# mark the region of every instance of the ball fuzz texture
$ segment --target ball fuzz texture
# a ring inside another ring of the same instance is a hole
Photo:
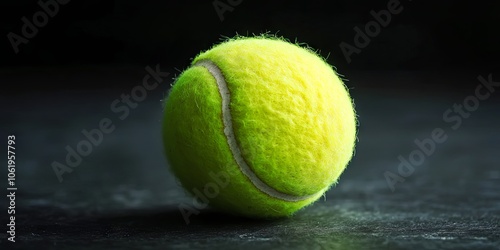
[[[310,50],[277,38],[254,37],[232,39],[215,46],[211,49],[200,54],[193,60],[192,65],[177,78],[165,102],[163,126],[163,138],[165,150],[170,167],[187,191],[194,195],[194,205],[201,209],[206,205],[237,215],[268,218],[288,216],[317,200],[336,182],[352,157],[356,134],[356,120],[352,101],[343,83],[329,64]]]

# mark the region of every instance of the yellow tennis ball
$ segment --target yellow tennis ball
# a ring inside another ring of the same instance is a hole
[[[356,120],[352,102],[344,84],[329,64],[312,51],[278,38],[255,37],[251,38],[239,37],[222,43],[200,54],[193,60],[192,65],[181,74],[175,82],[165,102],[163,129],[163,138],[166,155],[172,170],[185,188],[195,196],[196,205],[199,209],[206,205],[238,215],[267,218],[288,216],[317,200],[336,182],[352,157],[356,135]]]

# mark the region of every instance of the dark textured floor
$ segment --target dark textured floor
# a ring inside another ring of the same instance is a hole
[[[192,249],[201,248],[224,249],[500,249],[500,89],[485,100],[455,129],[450,128],[454,123],[443,121],[443,112],[473,93],[477,75],[466,72],[457,77],[441,74],[406,72],[360,72],[347,75],[360,119],[359,138],[355,157],[341,178],[339,184],[327,193],[326,197],[290,218],[272,221],[252,220],[233,217],[208,210],[191,216],[187,225],[178,209],[179,204],[192,202],[168,171],[162,150],[160,134],[161,100],[168,87],[168,82],[154,90],[122,121],[111,111],[110,104],[123,93],[130,92],[130,87],[122,89],[36,92],[2,97],[2,137],[13,132],[17,139],[17,196],[16,243],[7,242],[5,230],[0,230],[0,249],[30,248],[47,249],[119,249],[132,248],[155,249]],[[63,174],[63,182],[59,182],[51,167],[53,161],[64,162],[66,145],[74,147],[83,137],[80,130],[96,128],[100,120],[108,117],[116,127],[71,173]],[[401,182],[397,182],[392,192],[384,175],[388,171],[398,175],[399,155],[406,159],[418,148],[413,140],[429,138],[435,128],[442,128],[447,138],[445,142],[436,144],[435,150]],[[433,83],[456,80],[473,82],[470,88],[456,89],[437,88]],[[0,205],[2,224],[7,224],[7,203],[2,199]],[[128,87],[143,79],[138,75],[123,80]],[[398,88],[398,84],[412,82],[410,89]],[[7,175],[6,168],[1,168],[2,177]],[[101,81],[119,78],[96,78]]]

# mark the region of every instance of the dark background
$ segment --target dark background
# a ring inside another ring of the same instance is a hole
[[[379,33],[361,53],[352,55],[352,63],[348,64],[339,47],[340,42],[346,42],[352,45],[355,34],[353,28],[357,26],[363,29],[366,24],[373,19],[369,12],[387,9],[387,1],[235,1],[239,4],[223,14],[222,22],[211,1],[116,1],[104,0],[72,1],[60,7],[59,11],[28,43],[19,45],[19,53],[15,54],[6,36],[10,31],[20,35],[23,15],[30,19],[40,8],[36,1],[19,0],[1,3],[0,16],[0,32],[2,36],[0,50],[0,66],[4,75],[20,69],[25,72],[38,67],[64,67],[60,70],[83,67],[144,67],[144,65],[160,63],[164,68],[181,70],[187,67],[190,61],[199,51],[208,49],[224,36],[261,34],[267,32],[305,43],[316,49],[343,73],[358,70],[427,70],[440,71],[444,70],[461,71],[466,70],[489,71],[498,69],[500,53],[500,35],[498,31],[500,3],[496,1],[401,1],[402,12],[393,16],[390,24]],[[60,87],[65,88],[122,87],[116,82],[110,81],[104,86],[85,82]],[[2,88],[33,89],[49,89],[54,84],[35,85],[28,88],[2,84]],[[453,82],[444,81],[439,84],[457,87]]]
[[[17,236],[15,245],[7,241],[6,227],[0,227],[0,249],[124,249],[128,248],[175,249],[211,248],[224,249],[500,249],[500,92],[498,88],[471,110],[458,127],[443,118],[443,113],[475,95],[479,75],[499,82],[500,6],[499,1],[400,1],[404,9],[358,54],[353,54],[349,64],[339,47],[342,42],[353,44],[355,26],[362,28],[373,19],[369,11],[386,10],[388,1],[242,1],[220,19],[211,1],[144,1],[74,0],[60,7],[59,12],[15,53],[6,37],[10,32],[21,34],[22,16],[31,19],[40,8],[36,1],[17,0],[0,2],[0,148],[5,147],[7,135],[16,135]],[[201,50],[208,49],[224,37],[266,33],[305,43],[318,50],[343,76],[355,103],[359,123],[356,153],[337,185],[313,205],[286,219],[267,221],[233,217],[208,209],[195,216],[186,224],[178,208],[179,204],[191,204],[191,200],[168,170],[161,139],[162,102],[175,78]],[[85,138],[80,131],[96,129],[103,118],[109,118],[116,128],[59,183],[51,165],[56,161],[64,163],[68,147],[74,147]],[[435,128],[442,128],[448,137],[415,170],[392,190],[383,173],[398,173],[399,156],[406,158],[418,148],[413,141],[428,139]],[[110,108],[110,104],[139,85],[146,74],[145,66],[156,67],[171,74],[123,119]],[[7,167],[0,168],[0,224],[7,224],[6,176]]]

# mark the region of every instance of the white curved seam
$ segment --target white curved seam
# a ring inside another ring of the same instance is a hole
[[[254,186],[262,192],[272,197],[282,200],[295,202],[305,200],[317,195],[316,194],[301,196],[296,196],[283,193],[271,187],[262,181],[253,171],[242,156],[240,148],[236,140],[233,129],[232,116],[230,110],[230,92],[228,88],[227,83],[220,69],[216,64],[209,60],[200,60],[192,66],[201,66],[207,69],[211,75],[215,78],[222,101],[222,111],[224,131],[231,153],[241,172],[251,181]]]

